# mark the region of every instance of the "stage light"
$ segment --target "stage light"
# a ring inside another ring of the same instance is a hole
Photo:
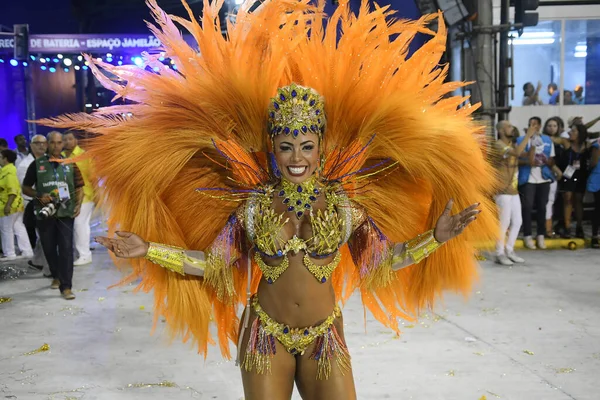
[[[64,68],[64,70],[63,68],[64,72],[69,72],[69,68]]]
[[[118,63],[119,66],[123,65],[123,62],[119,60]]]
[[[132,61],[135,62],[133,63],[139,67],[142,67],[144,63],[143,59],[140,57],[132,57]]]
[[[101,62],[104,60],[100,57],[99,56],[96,60],[100,62]]]
[[[30,59],[33,61],[37,60],[36,59],[36,57],[32,55],[30,55]]]
[[[108,58],[112,58],[113,57],[111,53],[107,53],[106,56]]]
[[[163,61],[165,60],[165,57],[162,56],[157,59],[162,62]]]
[[[58,54],[57,57],[59,59],[63,59],[63,55],[62,54]]]
[[[88,68],[88,66],[83,66],[82,68],[83,70],[87,70]]]
[[[67,66],[67,67],[72,65],[72,60],[68,58],[65,58],[63,61],[64,65]]]
[[[46,69],[47,71],[47,67],[44,65],[42,65],[41,68],[41,70],[45,71]]]
[[[51,60],[55,63],[58,63],[59,61],[59,59],[57,58],[55,58]]]
[[[173,60],[170,61],[171,64],[175,64],[175,61]]]
[[[89,64],[88,60],[87,62],[86,60],[84,63],[85,66],[88,66]]]
[[[40,62],[42,63],[46,63],[47,60],[46,59],[42,57],[41,59],[40,57]]]
[[[108,58],[107,57],[106,62],[111,63],[113,62],[113,59],[112,58]]]
[[[79,65],[75,65],[74,68],[75,70],[79,71],[80,70],[80,66]]]
[[[77,57],[78,61],[82,61],[83,60],[83,56],[80,55]]]
[[[28,62],[24,62],[26,61],[22,62],[22,64],[25,68],[26,67],[28,66]]]
[[[11,65],[15,67],[18,65],[18,61],[13,59],[11,59],[10,62]]]
[[[160,68],[158,67],[154,67],[153,70],[155,72],[159,72],[160,70]]]
[[[178,69],[176,65],[174,65],[172,66],[173,70],[177,70]]]
[[[4,60],[2,59],[0,59],[0,63],[4,63]]]
[[[56,72],[56,68],[52,67],[50,67],[49,70],[51,73],[55,73]]]

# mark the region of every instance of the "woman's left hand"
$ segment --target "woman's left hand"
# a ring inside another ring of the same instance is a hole
[[[461,234],[467,226],[477,219],[477,215],[482,211],[476,208],[481,204],[479,203],[473,204],[455,215],[451,215],[453,204],[452,198],[447,204],[444,211],[437,221],[434,232],[434,236],[437,241],[443,243]]]
[[[10,214],[11,208],[10,206],[6,205],[4,208],[4,215],[7,216]]]

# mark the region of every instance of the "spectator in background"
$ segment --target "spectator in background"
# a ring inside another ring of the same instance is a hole
[[[554,164],[552,171],[557,179],[550,184],[550,187],[548,201],[546,207],[546,237],[550,238],[554,237],[553,226],[553,211],[558,186],[557,181],[561,179],[562,173],[560,169]],[[561,121],[559,117],[552,117],[547,120],[544,125],[543,134],[548,136],[553,142],[555,146],[555,158],[559,157],[562,150],[562,146],[556,144],[560,143]]]
[[[22,160],[29,154],[29,150],[27,140],[25,136],[26,135],[20,134],[14,137],[14,141],[17,146],[16,152],[17,156],[17,160],[15,164],[17,168]]]
[[[2,248],[4,255],[3,260],[13,260],[18,259],[15,250],[15,234],[19,248],[24,258],[32,258],[33,252],[26,231],[23,226],[15,225],[16,218],[21,214],[23,207],[23,200],[21,194],[21,187],[18,180],[16,168],[14,164],[17,158],[16,152],[6,149],[0,152],[0,164],[2,167],[0,174],[0,229],[2,240]]]
[[[542,105],[543,103],[539,98],[539,93],[542,85],[540,81],[535,89],[531,82],[527,82],[523,87],[524,93],[522,103],[523,106],[532,105]]]
[[[557,159],[557,163],[563,172],[563,178],[560,182],[559,189],[562,192],[564,205],[564,214],[565,230],[562,236],[564,238],[570,238],[573,236],[571,230],[571,218],[574,208],[577,225],[576,226],[576,236],[580,238],[584,238],[583,225],[583,197],[586,190],[588,157],[587,140],[587,130],[585,126],[581,124],[577,124],[572,127],[569,140],[561,139],[563,141],[562,145],[565,149],[560,158]]]
[[[29,265],[39,270],[43,270],[45,276],[51,276],[48,264],[44,256],[42,247],[36,232],[36,218],[34,212],[34,205],[31,198],[23,193],[24,205],[25,209],[23,215],[17,218],[15,225],[23,224],[27,232],[30,243],[33,249],[33,259],[29,261]],[[38,158],[44,155],[47,150],[47,139],[42,135],[35,135],[31,140],[30,146],[31,150],[27,156],[21,162],[17,168],[17,175],[22,188],[26,172],[30,165]]]
[[[8,143],[5,139],[1,138],[0,139],[0,151],[8,149]]]
[[[593,194],[594,198],[594,210],[592,218],[592,234],[591,247],[596,249],[600,248],[600,142],[596,141],[591,147],[591,153],[589,163],[590,172],[587,183],[587,191]]]
[[[529,119],[528,129],[532,129],[536,132],[527,142],[525,149],[527,155],[519,157],[519,191],[522,197],[522,209],[524,240],[525,246],[530,249],[536,249],[532,236],[532,215],[534,202],[536,205],[537,227],[537,248],[546,249],[544,237],[546,233],[545,227],[546,207],[548,200],[550,185],[555,179],[551,169],[554,164],[555,151],[553,141],[547,136],[541,134],[541,120],[538,116]],[[517,138],[517,147],[524,141],[526,137]]]
[[[90,237],[91,233],[90,224],[91,216],[94,209],[94,191],[92,181],[90,160],[87,159],[76,163],[81,173],[84,183],[83,191],[84,195],[80,213],[75,219],[74,224],[74,243],[78,258],[74,261],[74,265],[77,266],[88,264],[92,262],[92,255],[90,249]],[[85,152],[78,144],[78,140],[73,132],[67,132],[63,135],[64,145],[64,150],[63,154],[66,158],[79,156]]]
[[[496,263],[507,266],[526,261],[514,253],[514,246],[522,224],[521,205],[518,190],[518,158],[536,130],[529,128],[525,138],[518,147],[513,142],[515,130],[509,121],[500,121],[496,126],[498,134],[498,140],[493,143],[493,164],[497,171],[499,179],[499,190],[495,197],[496,204],[498,208],[500,224],[500,234],[496,246]],[[508,230],[508,239],[506,236]]]
[[[575,104],[581,105],[585,104],[585,99],[583,96],[583,88],[581,85],[577,85],[575,88],[574,92],[575,96],[573,100]]]
[[[551,105],[557,105],[559,102],[559,91],[556,83],[550,83],[549,85],[548,83],[547,91],[550,98],[548,103]]]
[[[576,104],[573,99],[573,93],[569,90],[565,90],[563,91],[564,97],[564,105],[574,105]]]

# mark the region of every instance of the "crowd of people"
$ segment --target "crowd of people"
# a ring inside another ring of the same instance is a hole
[[[537,86],[534,87],[533,83],[528,82],[523,85],[523,95],[522,104],[523,106],[536,105],[543,105],[544,103],[540,93],[543,86],[541,82],[538,82]],[[583,94],[583,86],[577,85],[573,90],[563,89],[563,105],[580,105],[585,104],[585,98]],[[550,105],[556,105],[560,104],[560,91],[556,83],[550,83],[547,85],[548,103]]]
[[[78,143],[75,133],[71,132],[62,133],[54,131],[45,136],[35,134],[29,143],[25,135],[19,135],[14,138],[16,149],[11,151],[5,138],[0,140],[0,226],[2,255],[0,262],[28,259],[30,267],[43,271],[45,277],[52,278],[51,288],[59,289],[64,298],[70,300],[75,298],[72,289],[73,266],[92,263],[90,247],[90,222],[94,206],[94,193],[90,160],[85,160],[74,163],[59,162],[60,159],[75,157],[84,153]]]
[[[545,238],[586,238],[583,227],[584,213],[584,196],[587,191],[594,197],[594,209],[592,217],[591,246],[599,249],[600,207],[600,144],[597,133],[587,132],[600,118],[584,124],[581,117],[569,118],[567,128],[560,117],[549,118],[543,125],[540,117],[530,117],[525,135],[519,136],[519,130],[508,121],[500,121],[497,125],[498,140],[494,144],[494,164],[498,170],[501,182],[496,198],[499,214],[501,233],[496,248],[496,262],[505,266],[525,261],[514,253],[515,243],[522,226],[524,246],[529,249],[546,249]],[[535,210],[536,220],[536,236],[534,241],[532,226],[532,217]],[[575,230],[573,230],[573,214],[575,218]]]

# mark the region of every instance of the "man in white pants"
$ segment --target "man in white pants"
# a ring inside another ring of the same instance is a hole
[[[94,190],[92,184],[91,169],[90,160],[84,160],[76,163],[82,175],[85,185],[83,189],[84,196],[79,216],[76,217],[74,223],[74,243],[77,257],[74,262],[74,266],[81,266],[92,262],[92,255],[90,249],[90,239],[91,231],[90,222],[94,207]],[[74,133],[68,131],[63,135],[64,147],[63,156],[68,158],[79,156],[85,152],[82,148],[78,146],[78,142]]]
[[[522,224],[521,205],[518,189],[518,157],[523,151],[528,141],[536,131],[530,128],[527,132],[525,140],[516,148],[513,142],[514,136],[514,129],[510,121],[500,121],[496,126],[498,134],[498,140],[493,143],[493,163],[497,170],[500,178],[499,190],[495,198],[499,213],[500,225],[500,235],[496,247],[496,262],[502,265],[509,266],[515,263],[523,263],[525,260],[514,253],[514,246]],[[508,230],[508,238],[505,237]]]

